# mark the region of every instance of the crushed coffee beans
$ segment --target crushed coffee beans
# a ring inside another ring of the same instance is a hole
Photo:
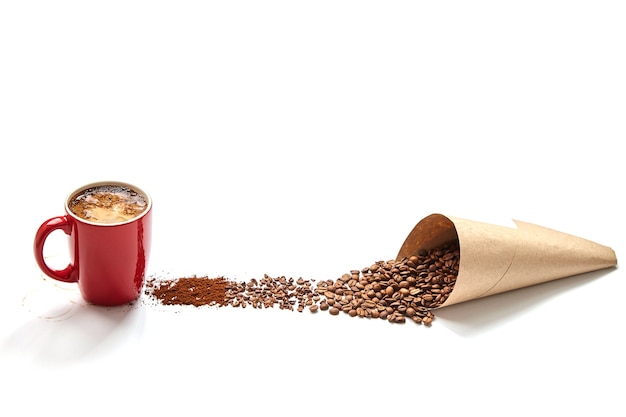
[[[193,277],[170,280],[150,280],[147,284],[146,294],[155,297],[160,303],[168,305],[179,304],[222,306],[261,308],[272,308],[276,306],[281,309],[302,312],[308,308],[309,312],[327,311],[332,315],[347,314],[354,317],[386,320],[391,323],[401,324],[409,320],[417,324],[431,325],[434,318],[433,309],[442,305],[453,290],[459,270],[460,251],[458,242],[450,242],[430,250],[421,250],[417,255],[398,260],[380,261],[359,270],[352,270],[335,280],[314,281],[301,278],[271,277],[267,275],[258,280],[254,278],[244,282],[238,282],[224,278]]]
[[[222,277],[215,278],[201,277],[186,277],[169,280],[161,280],[151,279],[146,284],[146,294],[153,296],[162,304],[166,305],[223,306],[225,303],[227,288],[231,285],[229,281]]]

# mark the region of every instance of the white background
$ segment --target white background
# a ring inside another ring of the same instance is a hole
[[[381,259],[393,259],[413,225],[432,212],[492,222],[519,219],[590,239],[624,254],[624,153],[626,97],[626,7],[619,1],[432,2],[410,1],[106,1],[7,1],[0,3],[0,136],[2,288],[0,308],[0,406],[14,415],[60,412],[66,415],[194,414],[273,415],[460,415],[624,415],[624,338],[626,278],[620,268],[573,277],[440,310],[432,328],[278,310],[167,308],[144,300],[132,307],[109,309],[84,305],[76,288],[44,279],[31,256],[34,232],[45,219],[62,214],[65,195],[86,182],[114,179],[135,183],[150,192],[154,200],[154,237],[149,274],[166,278],[195,274],[247,279],[264,275],[332,279]],[[51,262],[65,263],[64,235],[54,234],[47,248]]]

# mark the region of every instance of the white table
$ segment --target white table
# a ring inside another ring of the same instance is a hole
[[[267,274],[325,280],[395,255],[415,222],[434,212],[496,223],[513,218],[560,230],[613,247],[619,260],[624,251],[624,125],[626,9],[614,3],[527,2],[514,7],[490,2],[433,4],[350,2],[336,0],[301,4],[294,2],[161,3],[129,1],[98,6],[74,2],[0,4],[0,166],[2,182],[2,302],[0,306],[0,404],[14,416],[60,411],[67,415],[155,414],[220,414],[441,415],[623,415],[624,341],[626,278],[620,268],[583,275],[453,306],[438,312],[432,327],[274,310],[174,308],[157,305],[144,298],[132,307],[104,308],[85,305],[74,287],[42,278],[32,256],[33,233],[43,220],[62,213],[64,195],[81,184],[111,178],[135,183],[151,192],[154,202],[154,242],[149,268],[151,276],[221,275],[242,280]],[[50,259],[63,264],[66,244],[57,234],[47,248]]]

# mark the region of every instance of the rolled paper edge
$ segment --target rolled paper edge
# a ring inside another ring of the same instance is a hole
[[[451,219],[444,215],[435,213],[424,218],[414,227],[405,240],[398,253],[397,259],[407,258],[417,254],[421,249],[429,250],[442,244],[458,239],[457,232],[454,224]]]

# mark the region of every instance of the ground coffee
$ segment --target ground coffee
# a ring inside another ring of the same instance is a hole
[[[146,282],[147,293],[156,298],[161,304],[168,305],[186,305],[201,306],[205,305],[216,306],[224,306],[226,298],[226,291],[230,284],[228,280],[222,277],[215,278],[201,277],[187,277],[170,280],[163,280],[151,279]]]

